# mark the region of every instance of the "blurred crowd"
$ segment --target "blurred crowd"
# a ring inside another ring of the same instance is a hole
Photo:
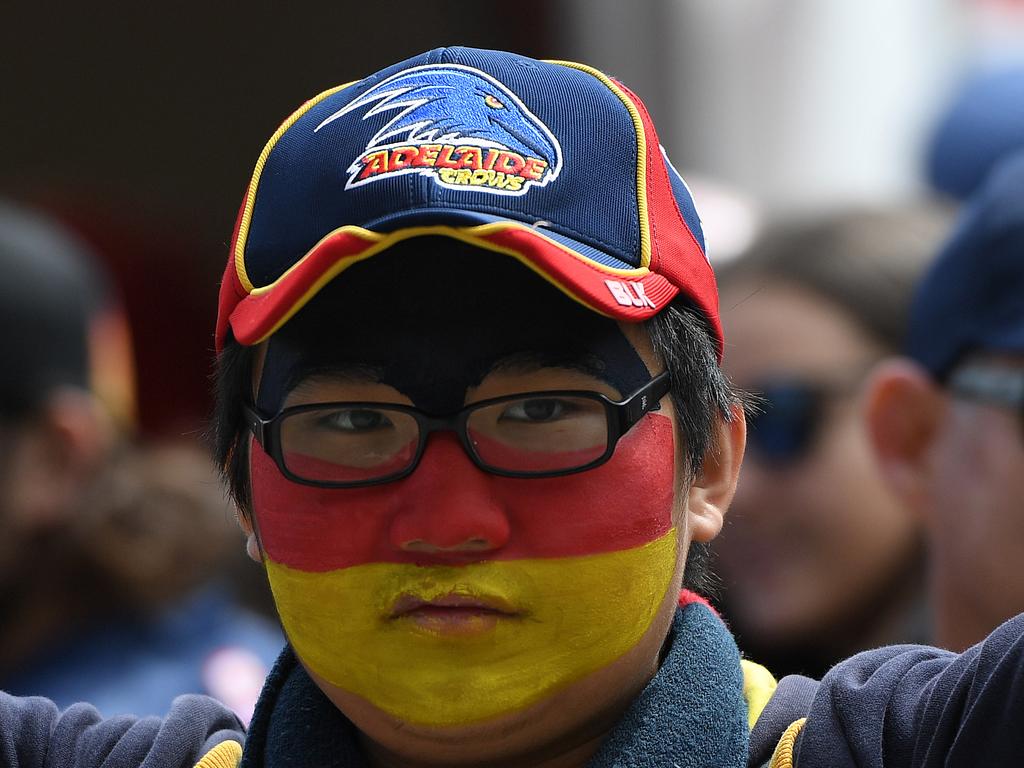
[[[925,642],[961,651],[1024,607],[1024,280],[1024,43],[978,59],[930,129],[919,198],[776,219],[715,217],[708,227],[726,334],[725,371],[751,397],[747,454],[735,502],[713,554],[716,605],[735,632],[742,651],[775,672],[819,675],[839,660],[864,649],[890,643]],[[259,569],[246,561],[232,510],[211,464],[196,415],[207,405],[173,387],[177,376],[204,384],[213,362],[209,347],[192,345],[201,362],[183,360],[174,339],[160,338],[154,328],[191,328],[189,285],[157,280],[161,265],[98,240],[81,210],[48,212],[7,201],[0,204],[0,430],[6,449],[0,476],[0,690],[49,696],[62,705],[89,699],[105,713],[164,713],[179,692],[210,692],[247,718],[283,640]],[[731,225],[745,234],[727,259],[713,252],[716,228],[728,243]],[[165,368],[140,374],[139,360],[148,356]],[[168,323],[166,292],[174,291],[178,315]],[[186,266],[175,263],[163,271],[179,275]]]

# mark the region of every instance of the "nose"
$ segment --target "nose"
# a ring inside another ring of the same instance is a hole
[[[510,534],[509,520],[505,509],[493,492],[492,477],[474,465],[464,451],[456,436],[450,433],[434,433],[429,439],[421,460],[415,471],[402,482],[402,498],[390,530],[392,545],[403,551],[456,560],[479,557],[499,550],[508,543]]]

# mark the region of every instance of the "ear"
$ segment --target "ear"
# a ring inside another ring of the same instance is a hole
[[[95,397],[86,391],[63,387],[52,394],[20,443],[19,455],[16,460],[18,485],[13,500],[20,514],[34,525],[53,525],[72,512],[78,499],[93,480],[109,451],[113,438],[113,430],[106,413]]]
[[[262,565],[263,561],[262,547],[260,543],[258,534],[250,513],[240,510],[237,513],[238,523],[244,534],[246,539],[246,552],[249,558]]]
[[[715,538],[721,530],[726,512],[735,492],[746,441],[746,422],[742,405],[736,404],[728,421],[720,417],[716,419],[711,448],[703,459],[696,478],[688,492],[687,516],[689,529],[693,541],[708,542]]]
[[[929,452],[945,418],[946,399],[943,391],[932,379],[926,370],[913,361],[902,357],[881,362],[867,377],[864,395],[864,419],[874,458],[882,476],[892,492],[913,512],[922,514],[926,508],[925,497],[927,483]]]
[[[264,560],[262,547],[257,526],[251,509],[245,509],[239,506],[236,511],[236,519],[246,538],[246,552],[250,559],[258,563],[262,564]],[[243,454],[242,458],[247,468],[245,473],[249,476],[249,457],[251,449],[251,443],[241,442]],[[251,477],[247,477],[249,485],[251,491]],[[251,506],[251,493],[250,494],[250,508]],[[238,445],[236,442],[236,451]]]

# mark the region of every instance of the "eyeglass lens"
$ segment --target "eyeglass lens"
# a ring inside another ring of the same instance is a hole
[[[414,460],[419,438],[419,427],[415,418],[409,413],[394,409],[358,406],[349,408],[329,407],[288,414],[282,421],[280,437],[284,464],[295,476],[314,481],[341,482],[359,482],[402,472]]]
[[[520,472],[547,472],[582,467],[598,459],[605,453],[608,442],[608,423],[605,409],[599,401],[583,397],[561,396],[511,400],[493,404],[472,411],[467,422],[467,433],[477,455],[484,464],[497,469]]]

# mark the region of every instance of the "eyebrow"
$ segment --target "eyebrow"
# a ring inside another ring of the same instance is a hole
[[[496,362],[487,373],[518,374],[525,374],[534,373],[545,368],[555,368],[584,373],[605,380],[606,365],[595,355],[587,354],[580,356],[559,356],[534,352],[526,352],[512,355]]]
[[[349,383],[353,384],[370,383],[379,383],[382,379],[382,367],[365,364],[344,364],[338,363],[311,369],[307,368],[295,377],[294,381],[289,382],[288,391],[293,391],[306,386],[311,386],[320,383]]]

